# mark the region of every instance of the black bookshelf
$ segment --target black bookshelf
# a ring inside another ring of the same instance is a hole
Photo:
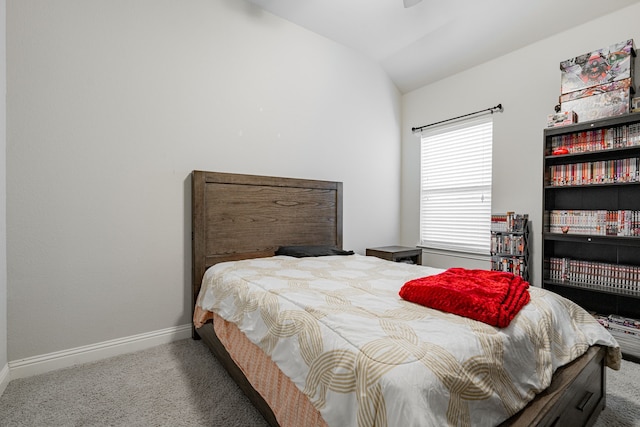
[[[633,113],[620,116],[544,130],[544,180],[543,185],[542,286],[574,301],[590,312],[606,316],[640,319],[640,113]],[[611,331],[618,340],[626,358],[637,360],[640,356],[640,328],[637,335]]]

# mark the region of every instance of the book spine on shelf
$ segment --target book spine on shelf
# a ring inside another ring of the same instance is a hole
[[[640,145],[640,123],[635,123],[606,129],[600,129],[555,136],[551,138],[550,152],[552,153],[561,147],[567,149],[570,154],[629,147]]]
[[[631,237],[640,236],[640,211],[634,210],[553,210],[548,213],[548,224],[550,233],[556,233],[586,235]]]
[[[586,162],[582,163],[553,165],[549,167],[549,178],[548,185],[553,186],[570,186],[619,183],[640,182],[639,169],[640,158],[639,157],[614,160]]]
[[[640,350],[640,320],[628,317],[624,317],[614,314],[604,315],[606,314],[592,313],[593,317],[604,327],[610,331],[617,339],[623,338],[626,342],[626,344],[631,344],[636,350]]]
[[[567,283],[575,286],[605,290],[617,293],[635,295],[640,296],[640,266],[622,265],[565,258],[551,257],[548,262],[549,268],[549,279],[554,282],[563,283]]]

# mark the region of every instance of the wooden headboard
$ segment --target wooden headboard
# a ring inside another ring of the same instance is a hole
[[[342,182],[336,182],[198,171],[192,171],[192,266],[193,306],[198,294],[203,276],[207,268],[220,262],[260,257],[273,256],[279,246],[290,245],[331,245],[342,249]]]

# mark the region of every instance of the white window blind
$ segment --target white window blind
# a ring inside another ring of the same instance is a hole
[[[421,138],[421,192],[420,215],[420,246],[468,253],[489,254],[490,248],[491,186],[493,126],[492,114],[438,126],[436,128],[423,130]]]

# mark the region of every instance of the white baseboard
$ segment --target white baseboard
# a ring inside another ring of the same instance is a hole
[[[17,360],[8,362],[9,373],[7,382],[10,380],[32,376],[79,364],[92,362],[119,355],[137,351],[178,340],[187,338],[191,336],[192,325],[189,324],[112,340],[99,343]],[[0,390],[2,390],[2,376],[3,370],[0,374]]]
[[[10,379],[9,372],[10,374],[9,365],[5,364],[0,371],[0,395],[1,397],[10,380]]]

